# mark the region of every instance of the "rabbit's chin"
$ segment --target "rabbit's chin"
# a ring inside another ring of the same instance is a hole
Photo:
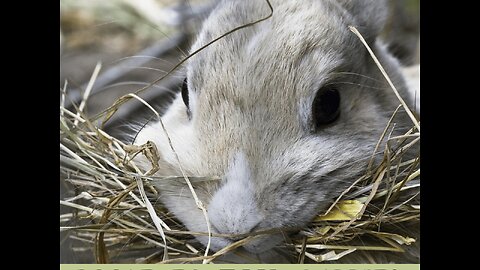
[[[258,236],[253,239],[247,243],[243,246],[249,252],[258,254],[259,253],[263,253],[269,250],[282,243],[283,239],[284,239],[282,235],[279,233],[278,234],[266,235]]]
[[[245,250],[251,253],[257,254],[264,253],[275,247],[281,243],[284,238],[283,238],[282,234],[278,233],[277,234],[261,235],[256,236],[251,240],[246,243],[242,246]],[[210,244],[210,249],[216,252],[229,245],[234,242],[226,238],[220,237],[212,237]],[[205,246],[207,245],[208,241],[208,237],[204,236],[200,236],[196,238]]]

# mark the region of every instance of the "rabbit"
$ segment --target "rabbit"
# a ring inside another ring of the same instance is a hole
[[[187,176],[201,176],[191,178],[195,191],[207,210],[212,234],[232,235],[237,237],[211,237],[211,250],[217,251],[251,233],[278,228],[276,233],[257,236],[242,247],[247,252],[254,254],[267,254],[275,247],[281,245],[289,231],[306,225],[319,213],[326,210],[337,196],[362,174],[380,136],[399,101],[360,40],[349,29],[349,25],[355,26],[366,40],[385,69],[407,104],[413,103],[399,62],[387,51],[387,47],[378,37],[388,15],[384,0],[270,0],[274,12],[270,18],[226,35],[186,61],[186,76],[180,91],[161,118],[169,137],[165,133],[160,122],[151,122],[138,132],[134,144],[141,145],[151,140],[158,148],[159,156],[157,176],[181,176],[183,170]],[[197,50],[212,40],[237,27],[266,17],[271,11],[266,0],[223,0],[218,3],[204,22],[190,52]],[[207,224],[183,178],[179,177],[174,180],[156,181],[160,201],[192,232],[207,232]],[[397,116],[397,132],[401,132],[413,126],[407,116]],[[151,168],[150,162],[140,155],[135,160],[145,168]],[[196,236],[197,241],[207,246],[208,236]],[[175,151],[170,148],[169,138]]]

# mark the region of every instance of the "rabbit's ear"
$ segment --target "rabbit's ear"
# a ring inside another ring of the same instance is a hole
[[[385,0],[337,0],[355,19],[355,25],[354,25],[369,43],[374,41],[384,27],[386,23],[388,14],[388,8],[387,4]]]

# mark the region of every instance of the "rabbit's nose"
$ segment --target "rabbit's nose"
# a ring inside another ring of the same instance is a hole
[[[248,187],[248,185],[240,184],[236,181],[229,180],[214,194],[207,210],[211,225],[221,234],[230,234],[237,235],[246,234],[254,230],[263,219],[263,217],[258,208],[252,192]],[[238,238],[242,238],[241,236],[233,237]]]
[[[227,238],[235,241],[244,238],[257,227],[263,219],[261,215],[258,212],[256,208],[248,204],[235,200],[235,196],[231,196],[228,201],[226,201],[219,199],[212,201],[208,210],[208,214],[211,225],[218,233],[229,235]]]
[[[224,180],[224,185],[216,191],[209,204],[208,211],[210,222],[220,234],[231,234],[235,238],[241,239],[243,236],[234,236],[237,235],[247,234],[257,227],[259,223],[263,220],[263,216],[259,210],[254,196],[255,192],[248,163],[245,157],[242,153],[237,153],[229,166],[229,168]]]

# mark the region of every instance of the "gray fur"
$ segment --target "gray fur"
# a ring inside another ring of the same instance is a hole
[[[217,176],[221,181],[197,185],[197,194],[207,207],[214,233],[244,233],[275,228],[281,229],[304,226],[362,173],[386,123],[399,102],[363,46],[355,35],[349,31],[348,25],[354,25],[366,36],[377,56],[406,99],[406,87],[397,61],[391,57],[376,36],[383,26],[386,10],[381,1],[329,0],[271,0],[274,10],[272,18],[229,35],[203,50],[188,61],[187,72],[192,118],[188,119],[180,93],[162,118],[182,165],[189,176]],[[222,0],[204,23],[202,30],[192,48],[192,52],[215,38],[236,27],[265,17],[269,12],[266,2],[259,0]],[[182,185],[159,184],[160,200],[192,231],[207,231],[202,212],[196,206],[189,191]],[[316,131],[312,129],[311,106],[317,90],[324,85],[333,83],[339,87],[341,98],[340,118],[333,124]],[[159,123],[153,123],[139,133],[135,144],[144,144],[148,139],[156,143],[161,155],[159,175],[181,175],[178,165]],[[280,243],[285,238],[280,234],[265,236],[245,245],[245,249],[254,253],[267,251]],[[230,243],[230,239],[215,237],[212,241],[212,249],[217,250]],[[397,127],[407,127],[407,119],[400,117],[397,121]],[[197,237],[205,245],[207,237]]]

